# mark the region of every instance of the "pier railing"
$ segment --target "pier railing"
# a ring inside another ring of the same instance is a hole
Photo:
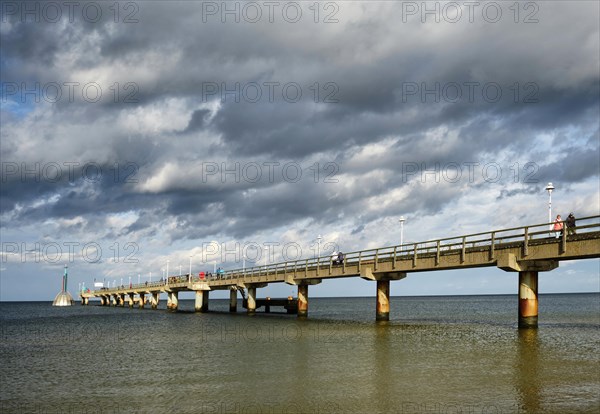
[[[494,251],[523,243],[526,256],[528,246],[540,243],[549,243],[556,242],[556,236],[553,228],[554,222],[538,224],[471,234],[466,235],[384,247],[344,253],[343,263],[337,263],[337,258],[330,255],[264,265],[243,269],[235,269],[224,272],[223,279],[229,279],[279,274],[283,274],[295,269],[299,271],[330,268],[334,266],[344,266],[350,264],[373,264],[376,270],[378,263],[389,261],[404,260],[433,255],[437,257],[448,254],[459,254],[463,257],[466,252],[476,249],[490,251],[490,257],[494,257]],[[576,234],[581,235],[600,231],[600,216],[590,216],[577,219]],[[567,235],[567,229],[565,225],[562,233],[559,237],[559,242],[566,247]]]
[[[496,250],[518,246],[523,246],[523,256],[527,256],[529,246],[548,243],[560,243],[562,251],[566,251],[567,238],[592,236],[600,231],[600,215],[577,218],[576,235],[569,236],[565,225],[557,240],[555,232],[552,228],[555,223],[545,223],[471,234],[466,235],[363,250],[344,253],[343,263],[337,263],[337,258],[330,255],[275,263],[247,268],[240,268],[226,271],[221,274],[207,274],[204,279],[189,274],[169,277],[165,280],[108,288],[92,291],[93,294],[111,294],[128,290],[139,291],[185,287],[191,282],[210,282],[216,280],[242,279],[295,272],[327,269],[331,270],[333,266],[361,265],[370,264],[376,270],[379,263],[402,260],[412,260],[416,262],[417,258],[436,256],[436,263],[442,255],[459,254],[462,261],[466,253],[476,250],[488,252],[492,260]]]

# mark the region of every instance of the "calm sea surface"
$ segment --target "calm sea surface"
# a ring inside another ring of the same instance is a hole
[[[0,413],[19,413],[249,413],[600,413],[600,294],[594,294],[541,295],[539,330],[517,330],[517,296],[392,297],[390,323],[375,323],[375,298],[311,298],[308,320],[281,313],[246,315],[238,304],[238,314],[228,314],[228,300],[210,300],[210,313],[193,314],[193,301],[180,301],[180,312],[78,305],[68,308],[53,308],[50,303],[0,303],[1,338],[0,347]]]

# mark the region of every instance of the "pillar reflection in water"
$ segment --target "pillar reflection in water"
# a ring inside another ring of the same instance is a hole
[[[521,329],[517,330],[518,338],[517,356],[515,363],[515,384],[518,395],[520,411],[527,413],[534,413],[541,412],[539,376],[539,361],[538,352],[539,348],[538,339],[538,329]]]
[[[375,331],[374,342],[373,346],[375,350],[374,354],[375,358],[372,383],[375,385],[375,394],[372,399],[378,409],[377,412],[394,412],[398,408],[394,407],[393,398],[393,377],[391,369],[391,352],[392,354],[389,322],[385,321],[376,322]]]

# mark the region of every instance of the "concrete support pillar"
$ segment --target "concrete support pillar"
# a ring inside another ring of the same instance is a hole
[[[170,303],[170,305],[168,305],[168,309],[175,310],[179,309],[178,308],[178,292],[176,291],[174,291],[169,293]]]
[[[143,309],[145,304],[145,295],[144,293],[140,293],[139,296],[139,304],[138,304],[140,309]]]
[[[134,295],[133,293],[129,293],[128,296],[128,304],[130,308],[133,308],[134,304]]]
[[[235,289],[231,289],[230,292],[230,298],[229,311],[232,312],[237,312],[237,290]]]
[[[159,292],[153,292],[151,298],[151,305],[152,309],[156,309],[158,308],[159,300]]]
[[[207,312],[208,310],[209,291],[207,290],[203,290],[205,291],[196,291],[195,296],[195,311],[198,312]]]
[[[247,311],[250,315],[251,314],[255,313],[256,307],[256,288],[254,287],[248,287]]]
[[[389,304],[390,280],[378,280],[377,283],[376,317],[376,321],[388,321],[390,308]]]
[[[117,300],[115,295],[112,295],[111,298],[111,305],[113,306],[117,306]]]
[[[537,328],[538,324],[538,271],[519,271],[519,305],[518,328]]]
[[[308,284],[299,284],[298,287],[298,317],[306,317],[308,314]]]
[[[122,307],[124,307],[125,303],[125,296],[124,294],[120,294],[119,296],[118,294],[119,305]]]

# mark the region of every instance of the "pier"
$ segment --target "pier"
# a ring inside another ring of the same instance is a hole
[[[178,293],[184,291],[195,291],[195,311],[201,312],[209,311],[209,292],[217,290],[230,290],[230,312],[237,312],[237,292],[247,292],[247,298],[243,296],[248,314],[254,313],[259,305],[266,307],[265,299],[257,299],[257,290],[265,287],[270,283],[286,283],[297,287],[297,316],[307,318],[309,306],[309,286],[316,286],[324,279],[358,277],[374,282],[375,298],[375,318],[379,321],[389,321],[390,306],[389,302],[390,282],[401,280],[413,273],[477,267],[494,267],[517,274],[518,314],[518,324],[519,328],[538,327],[538,282],[539,272],[548,272],[558,267],[560,261],[596,258],[600,257],[600,215],[577,219],[576,234],[568,235],[565,231],[557,238],[548,223],[505,229],[441,239],[358,251],[346,253],[342,263],[336,263],[334,259],[327,256],[226,271],[218,277],[202,278],[188,274],[168,277],[164,281],[109,288],[80,293],[81,303],[87,305],[90,298],[99,298],[102,305],[124,306],[144,308],[148,302],[152,308],[157,310],[161,294],[167,294],[167,309],[176,310],[178,306]],[[277,300],[271,306],[284,305]]]

